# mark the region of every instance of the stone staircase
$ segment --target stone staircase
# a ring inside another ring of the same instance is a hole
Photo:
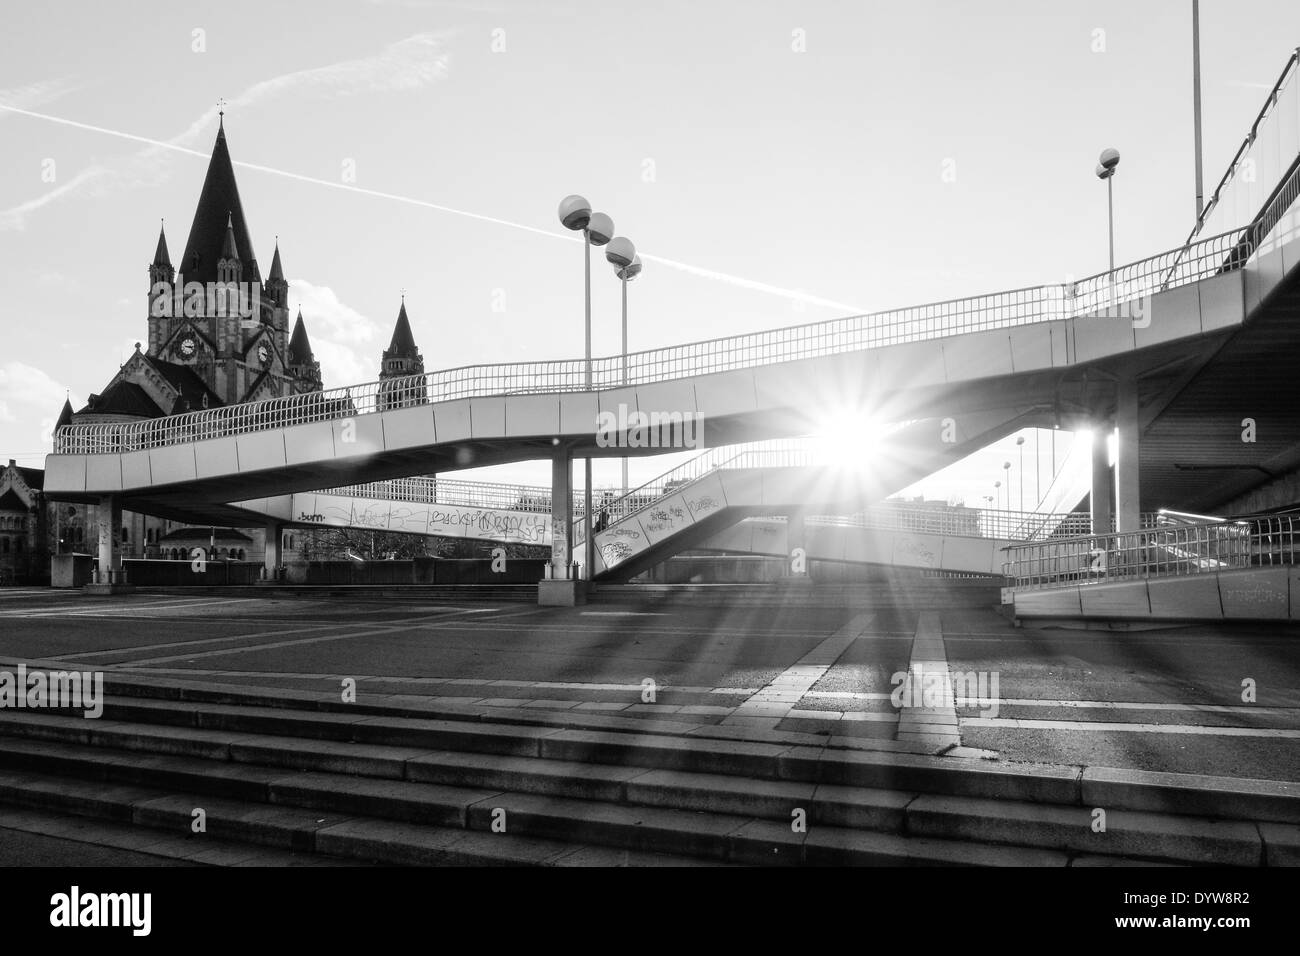
[[[706,727],[686,734],[680,721],[534,710],[482,709],[423,698],[389,697],[351,704],[302,691],[190,683],[108,673],[103,718],[86,720],[79,712],[0,710],[0,827],[17,810],[31,814],[29,825],[74,818],[148,836],[194,862],[452,865],[1108,865],[1133,863],[1271,865],[1300,863],[1300,785],[1002,762],[913,752],[896,741],[873,741],[868,749],[815,745],[813,735]],[[206,833],[191,833],[196,808],[205,811]],[[1106,810],[1106,832],[1094,832],[1094,807]],[[266,848],[266,853],[240,857],[231,847]],[[80,838],[97,842],[93,825]]]

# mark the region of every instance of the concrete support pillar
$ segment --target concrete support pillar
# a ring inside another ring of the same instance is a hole
[[[552,536],[551,577],[556,579],[567,578],[571,575],[572,555],[572,542],[570,538],[573,521],[573,501],[572,458],[567,449],[556,451],[552,458],[552,498],[551,502]]]
[[[1095,421],[1092,428],[1091,469],[1091,484],[1090,493],[1092,534],[1097,535],[1109,534],[1111,530],[1112,498],[1112,481],[1109,463],[1108,440],[1111,430],[1108,422]]]
[[[98,569],[96,573],[95,583],[104,585],[125,584],[125,573],[122,568],[120,547],[116,547],[120,541],[122,522],[122,511],[120,500],[113,496],[105,496],[99,500],[96,510],[96,522],[98,553]]]
[[[573,606],[585,601],[585,590],[573,566],[571,533],[573,521],[572,457],[568,449],[555,448],[552,458],[551,516],[552,534],[552,554],[546,577],[539,584],[539,606]]]
[[[1135,532],[1140,530],[1141,515],[1140,506],[1140,427],[1137,379],[1130,376],[1119,381],[1116,422],[1117,430],[1116,481],[1116,527],[1118,532]]]
[[[268,522],[265,527],[264,567],[262,573],[263,580],[272,581],[278,580],[278,573],[282,563],[282,547],[283,525],[276,522]]]

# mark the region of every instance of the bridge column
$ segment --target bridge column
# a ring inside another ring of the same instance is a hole
[[[282,547],[283,525],[276,522],[268,522],[265,527],[264,565],[262,571],[262,580],[273,582],[278,580],[279,572],[282,562]]]
[[[1110,431],[1109,422],[1095,421],[1092,428],[1091,469],[1091,484],[1090,493],[1092,534],[1097,535],[1109,534],[1111,529],[1112,497],[1112,485],[1108,449]]]
[[[572,562],[572,542],[570,536],[573,520],[572,455],[568,448],[556,448],[552,456],[551,506],[552,552],[545,578],[539,582],[539,606],[572,606],[584,602],[584,590]]]
[[[1140,456],[1140,425],[1137,379],[1128,375],[1119,381],[1116,421],[1117,431],[1116,492],[1116,531],[1121,532],[1135,532],[1141,529],[1139,462]]]
[[[85,588],[91,593],[106,594],[120,593],[132,590],[127,584],[126,573],[122,566],[120,546],[115,550],[115,545],[120,545],[122,523],[122,510],[120,498],[113,496],[103,496],[97,503],[95,519],[97,536],[98,565],[93,582]]]

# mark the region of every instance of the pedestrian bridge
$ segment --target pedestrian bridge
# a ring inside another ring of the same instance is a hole
[[[1259,256],[1249,227],[1199,241],[1073,284],[1033,287],[655,350],[592,361],[592,389],[587,390],[583,360],[477,366],[135,422],[67,425],[60,429],[46,465],[47,492],[72,501],[114,495],[145,511],[150,503],[218,502],[505,462],[554,457],[621,457],[678,450],[623,434],[613,447],[596,443],[599,413],[654,412],[702,416],[704,443],[709,446],[819,431],[843,409],[866,409],[879,422],[953,417],[955,411],[1048,408],[1059,400],[1056,375],[1043,374],[1113,360],[1153,374],[1210,351],[1292,273],[1298,253],[1290,243]]]

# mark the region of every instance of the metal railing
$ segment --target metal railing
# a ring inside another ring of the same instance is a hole
[[[1277,80],[1264,99],[1264,103],[1213,192],[1205,204],[1187,240],[1190,245],[1200,233],[1228,223],[1250,221],[1266,204],[1263,190],[1284,179],[1286,168],[1300,152],[1300,88],[1294,83],[1300,63],[1300,48],[1296,48],[1290,55]]]
[[[805,437],[722,446],[708,450],[622,496],[593,501],[593,514],[601,517],[601,528],[608,528],[715,471],[726,469],[787,467],[802,467],[816,464],[818,455],[815,441]],[[576,544],[585,541],[585,529],[582,521],[575,521],[572,540]]]
[[[1158,576],[1195,574],[1238,568],[1296,564],[1300,548],[1300,519],[1287,514],[1184,524],[1170,524],[1135,532],[1063,539],[1008,547],[1004,572],[1015,588],[1034,589]]]
[[[853,515],[845,516],[808,516],[808,523],[858,527],[876,530],[913,532],[1018,541],[1041,541],[1087,534],[1091,529],[1091,516],[1088,512],[1046,513],[1010,511],[953,506],[940,508],[915,505],[884,503]],[[1152,512],[1141,517],[1143,527],[1154,527],[1160,517]]]
[[[350,485],[320,490],[316,494],[333,495],[426,504],[439,504],[549,514],[552,509],[551,488],[540,486],[468,481],[435,477],[411,477],[406,478]],[[583,495],[575,492],[573,499],[575,508],[581,508]]]
[[[621,356],[593,359],[591,391],[649,383],[988,330],[1090,315],[1244,265],[1243,248],[1253,248],[1251,226],[1195,242],[1074,283],[1037,286],[632,353],[626,359],[626,379]],[[133,422],[70,424],[60,428],[55,439],[55,454],[120,453],[314,422],[347,420],[360,415],[463,398],[586,391],[586,363],[579,358],[555,361],[469,366],[426,374]]]

